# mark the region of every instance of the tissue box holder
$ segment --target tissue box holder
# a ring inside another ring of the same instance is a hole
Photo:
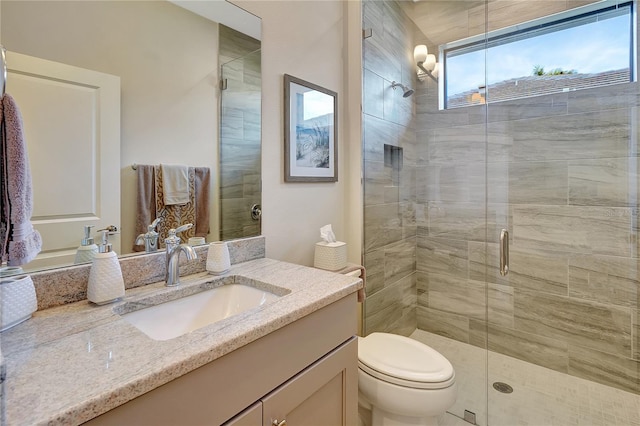
[[[0,279],[0,331],[6,330],[30,318],[37,309],[37,302],[35,290],[33,282],[30,276],[19,278],[4,278]]]
[[[314,267],[331,271],[336,271],[345,268],[347,265],[347,247],[345,242],[339,242],[328,243],[323,241],[316,243],[315,248],[314,263]]]

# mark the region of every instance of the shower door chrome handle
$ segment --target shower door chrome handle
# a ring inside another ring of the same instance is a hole
[[[500,236],[500,276],[506,276],[509,271],[509,234],[506,229],[502,229]]]

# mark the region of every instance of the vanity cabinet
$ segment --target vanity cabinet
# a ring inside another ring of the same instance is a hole
[[[114,409],[90,421],[89,425],[120,425],[125,424],[148,425],[195,425],[272,426],[276,420],[283,425],[355,425],[357,421],[357,302],[354,293],[308,315]]]
[[[350,380],[357,380],[357,363],[353,364],[352,360],[357,357],[357,341],[354,337],[340,347],[318,361],[272,392],[231,420],[225,423],[224,426],[255,426],[302,425],[321,425],[342,426],[355,424],[354,413],[350,410],[357,402],[357,396],[349,393]],[[356,378],[350,377],[355,373]]]

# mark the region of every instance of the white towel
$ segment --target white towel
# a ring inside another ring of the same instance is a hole
[[[178,165],[173,165],[161,164],[162,172],[162,177],[164,196],[164,205],[178,205],[187,204],[189,200],[188,166]]]

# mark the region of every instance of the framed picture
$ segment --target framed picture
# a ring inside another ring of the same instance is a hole
[[[285,182],[336,182],[338,178],[337,163],[338,159],[337,148],[337,93],[289,75],[284,74],[285,129]]]

